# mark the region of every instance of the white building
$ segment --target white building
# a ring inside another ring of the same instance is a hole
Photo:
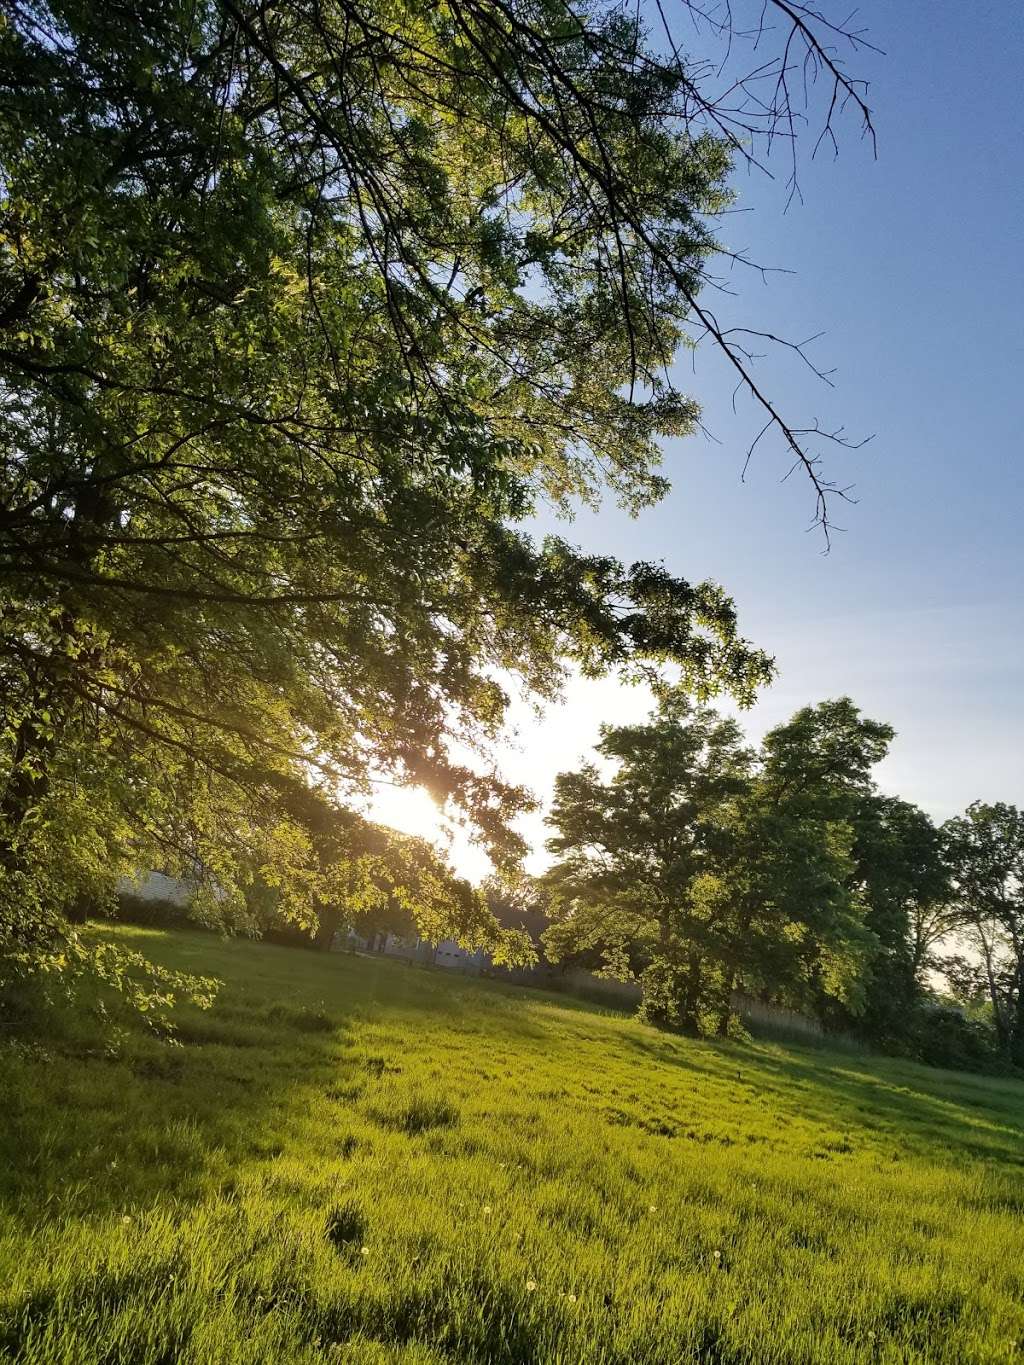
[[[405,938],[389,933],[382,932],[365,938],[352,932],[335,945],[340,947],[348,945],[362,950],[381,953],[388,956],[397,957],[477,975],[488,963],[488,954],[482,949],[470,952],[453,940],[447,939],[435,945],[424,939],[409,937]]]

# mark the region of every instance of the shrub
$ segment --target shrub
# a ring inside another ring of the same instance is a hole
[[[191,908],[189,904],[167,899],[149,898],[130,892],[118,893],[116,904],[116,917],[121,920],[144,927],[197,928],[191,917]]]
[[[938,1003],[919,1006],[908,1023],[905,1044],[906,1054],[918,1060],[934,1066],[973,1071],[1000,1071],[1007,1068],[1000,1058],[994,1029],[986,1021],[970,1017],[954,1006]]]

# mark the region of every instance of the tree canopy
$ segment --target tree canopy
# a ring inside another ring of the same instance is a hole
[[[975,973],[983,983],[1000,1047],[1015,1064],[1024,1066],[1024,812],[1009,803],[975,801],[962,816],[949,820],[943,828],[953,889],[950,925],[960,931],[975,954]]]

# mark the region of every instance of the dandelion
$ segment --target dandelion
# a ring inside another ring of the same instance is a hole
[[[649,1213],[653,1214],[657,1212],[657,1206],[653,1204],[649,1206]]]
[[[482,1208],[482,1213],[489,1216],[492,1212],[492,1206],[485,1204]]]
[[[716,1262],[720,1262],[723,1253],[719,1250],[715,1250],[713,1253],[713,1257]]]
[[[360,1250],[360,1254],[366,1258],[369,1254],[369,1249],[367,1246],[363,1245]]]
[[[528,1292],[534,1292],[537,1288],[537,1282],[531,1279],[526,1281],[525,1287]]]
[[[569,1303],[574,1304],[577,1302],[577,1297],[574,1293],[570,1293],[566,1296]]]
[[[124,1225],[128,1225],[132,1223],[132,1217],[128,1215],[124,1215],[121,1220]]]

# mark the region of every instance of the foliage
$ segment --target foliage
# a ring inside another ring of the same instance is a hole
[[[161,1032],[170,1027],[170,1011],[183,1000],[202,1010],[208,1009],[216,998],[219,982],[210,976],[171,967],[150,960],[140,950],[117,939],[102,939],[75,933],[62,944],[60,952],[41,956],[9,952],[6,977],[0,984],[0,1028],[24,1013],[34,1018],[52,1011],[67,1011],[84,992],[99,1017],[112,1017],[111,1005],[125,1007],[146,1018],[148,1026]]]
[[[958,1005],[974,1014],[991,1010],[988,978],[984,962],[977,957],[954,952],[936,956],[935,967],[940,971],[949,996]]]
[[[917,807],[898,798],[872,793],[863,803],[854,821],[857,873],[869,906],[865,922],[879,944],[868,969],[863,1006],[858,1023],[861,1032],[878,1044],[898,1051],[907,1043],[913,1055],[920,1055],[909,1019],[925,997],[930,976],[938,963],[936,948],[952,927],[949,875],[942,835],[930,818]],[[917,1033],[927,1030],[927,1012]],[[945,1064],[960,1065],[954,1053]]]
[[[131,892],[117,894],[114,916],[117,920],[146,927],[171,928],[195,928],[191,905],[186,900],[154,898]]]
[[[540,881],[521,871],[513,878],[493,875],[485,879],[480,888],[489,910],[504,928],[518,930],[527,935],[536,952],[540,948],[543,934],[549,924],[549,907],[548,898]]]
[[[744,376],[743,350],[696,300],[719,246],[713,232],[741,127],[703,84],[708,68],[659,58],[655,45],[620,7],[595,5],[579,17],[552,0],[505,4],[253,6],[220,0],[127,7],[106,0],[32,0],[9,7],[0,27],[0,386],[0,943],[56,962],[70,935],[64,908],[142,867],[180,865],[241,916],[248,885],[272,867],[284,905],[303,906],[323,868],[312,836],[281,798],[281,781],[321,786],[345,809],[379,777],[421,783],[466,811],[499,862],[514,862],[520,847],[508,824],[527,798],[492,774],[488,747],[500,730],[510,684],[550,699],[570,662],[587,673],[675,666],[701,696],[723,686],[745,701],[771,674],[770,660],[739,638],[732,603],[715,584],[689,584],[657,566],[580,553],[558,537],[538,544],[518,527],[541,500],[564,509],[609,487],[632,509],[659,497],[658,439],[693,430],[699,408],[664,377],[675,349],[711,334]],[[815,34],[822,25],[808,14],[793,39],[867,113]],[[767,405],[769,417],[823,492],[813,458]],[[785,64],[776,98],[789,99]]]
[[[872,768],[884,756],[893,733],[890,726],[864,717],[848,697],[801,708],[789,721],[768,732],[761,747],[757,772],[738,809],[736,839],[721,872],[720,897],[731,905],[736,919],[729,969],[729,987],[738,982],[798,1008],[809,1008],[826,1018],[844,1009],[858,1015],[862,1009],[866,969],[879,944],[868,923],[869,906],[855,858],[856,816],[873,792]]]
[[[953,885],[953,922],[980,958],[995,1030],[1003,1053],[1017,1065],[1024,1065],[1024,813],[1011,804],[972,802],[964,816],[949,820],[944,827],[948,859]]]
[[[543,880],[552,900],[553,927],[543,936],[548,956],[556,961],[588,952],[600,954],[600,971],[642,984],[644,1018],[693,1030],[722,989],[721,965],[725,910],[712,873],[722,852],[730,806],[746,785],[750,760],[736,723],[705,709],[694,709],[683,695],[669,693],[646,725],[603,726],[596,753],[614,769],[607,779],[593,762],[558,776],[548,821],[555,832],[546,845],[557,859]]]
[[[912,843],[899,821],[925,837],[911,809],[877,796],[871,775],[892,737],[891,727],[865,718],[846,697],[805,708],[766,736],[758,755],[745,748],[737,724],[668,696],[647,726],[604,728],[598,753],[618,766],[607,780],[593,764],[559,778],[550,820],[557,832],[547,845],[558,859],[545,880],[554,894],[557,923],[545,940],[553,957],[599,953],[602,970],[639,980],[644,992],[643,1017],[677,1027],[729,1030],[733,990],[739,988],[820,1014],[840,1027],[869,1008],[885,976],[910,949],[906,939],[908,902],[940,892],[912,863]]]
[[[899,1051],[931,1066],[991,1073],[1000,1069],[996,1034],[989,1020],[973,1016],[960,1007],[946,1001],[927,1000],[915,1002],[904,1019],[899,1034]]]
[[[8,1041],[0,1046],[5,1118],[0,1134],[0,1358],[24,1365],[179,1362],[388,1365],[586,1361],[595,1365],[669,1365],[710,1356],[722,1365],[791,1361],[851,1365],[872,1359],[922,1365],[975,1365],[1007,1358],[1023,1334],[1019,1157],[1024,1130],[1024,1094],[1018,1081],[928,1071],[912,1063],[791,1047],[689,1041],[563,999],[340,954],[314,958],[239,939],[118,930],[111,938],[179,971],[207,962],[225,984],[214,1011],[182,1010],[179,1046],[171,1048],[130,1024],[115,1058],[97,1027],[68,1036],[30,1031],[31,1046],[48,1049],[48,1065]],[[306,1031],[287,1022],[300,1011],[328,1017],[334,1031]]]
[[[957,821],[941,832],[920,808],[879,791],[872,775],[893,737],[892,727],[865,717],[848,697],[802,708],[788,722],[769,731],[757,753],[744,750],[736,727],[667,694],[648,726],[605,729],[598,752],[619,767],[607,778],[593,765],[559,778],[551,820],[558,833],[548,844],[558,859],[546,879],[554,894],[556,923],[544,938],[550,955],[643,984],[645,1019],[688,1029],[730,1031],[734,991],[816,1016],[833,1032],[850,1033],[890,1052],[969,1066],[995,1063],[987,1021],[960,1022],[943,1010],[930,989],[935,972],[944,969],[959,1000],[976,1000],[983,976],[1007,1019],[1017,1007],[1019,970],[1005,949],[1013,940],[1017,873],[1004,868],[999,886],[989,885],[990,919],[981,925],[977,898],[953,895]],[[990,941],[990,976],[977,964],[941,953],[953,932],[965,921]],[[707,750],[718,787],[693,759],[707,736],[724,724],[729,756]]]
[[[471,951],[486,946],[497,964],[526,965],[534,958],[528,938],[494,917],[485,894],[455,874],[442,855],[428,841],[378,825],[355,813],[339,809],[322,791],[302,783],[279,778],[275,780],[284,807],[308,835],[316,867],[297,903],[289,901],[294,892],[276,866],[263,867],[249,902],[256,907],[261,928],[288,926],[328,950],[338,929],[351,928],[365,936],[385,930],[403,935],[414,934],[435,942],[455,937]]]

